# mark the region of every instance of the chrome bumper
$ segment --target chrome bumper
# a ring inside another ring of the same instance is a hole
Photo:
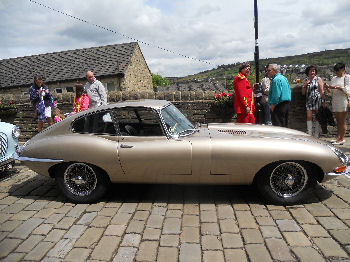
[[[14,156],[15,161],[16,160],[22,161],[39,162],[54,163],[58,163],[63,162],[63,160],[57,159],[50,159],[38,158],[22,157],[21,157],[16,154]]]
[[[347,166],[346,170],[343,172],[339,173],[331,172],[325,173],[325,174],[324,178],[322,182],[328,181],[329,180],[338,176],[347,176],[345,177],[350,178],[350,163],[348,163]]]

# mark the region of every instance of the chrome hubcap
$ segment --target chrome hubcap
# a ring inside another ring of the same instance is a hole
[[[272,172],[270,178],[270,185],[272,189],[278,196],[286,198],[295,196],[300,193],[305,187],[307,183],[308,179],[307,173],[304,167],[298,163],[294,162],[284,162],[277,166]]]
[[[90,194],[96,188],[97,180],[96,174],[94,170],[88,165],[83,163],[75,163],[70,165],[69,165],[64,174],[64,181],[69,191],[73,194],[77,196],[86,196]]]

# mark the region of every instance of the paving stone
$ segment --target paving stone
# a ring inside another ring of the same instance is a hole
[[[241,248],[244,246],[243,243],[241,235],[237,233],[234,234],[230,233],[224,233],[221,235],[223,247],[226,249],[231,248]]]
[[[5,258],[0,261],[2,262],[16,262],[23,261],[23,257],[25,256],[25,253],[12,253],[10,254]]]
[[[291,231],[299,231],[301,230],[297,223],[293,220],[276,220],[276,222],[279,228],[282,232]]]
[[[47,202],[45,201],[36,201],[34,202],[25,208],[25,210],[40,211],[38,210],[44,209],[45,205],[47,205]]]
[[[226,249],[224,250],[225,260],[227,262],[248,262],[246,254],[244,250],[238,249]]]
[[[338,243],[332,239],[330,238],[314,238],[313,241],[318,247],[321,251],[326,257],[339,257],[348,258],[348,256],[344,250],[340,247]]]
[[[92,212],[88,213],[85,213],[80,219],[77,223],[77,224],[88,225],[86,226],[90,225],[90,224],[94,219],[97,215],[97,212]]]
[[[141,241],[141,235],[139,234],[125,234],[122,241],[121,246],[138,247]]]
[[[317,224],[317,222],[313,216],[306,210],[308,209],[302,208],[298,208],[294,209],[290,209],[290,211],[293,216],[298,222],[300,224]]]
[[[93,251],[91,255],[91,259],[101,260],[106,261],[110,261],[114,252],[117,248],[119,244],[120,240],[120,237],[112,236],[103,236]]]
[[[88,228],[83,234],[77,241],[75,244],[75,247],[80,247],[89,248],[93,247],[93,245],[97,243],[101,236],[104,230],[103,228]]]
[[[9,214],[0,213],[0,224],[2,224],[9,219],[14,216],[15,216],[17,215]],[[13,220],[27,220],[25,219],[16,219],[16,218]]]
[[[250,211],[236,211],[236,215],[239,226],[239,228],[258,228],[258,226],[255,221],[255,220]]]
[[[326,261],[316,250],[311,247],[294,247],[292,249],[294,253],[300,261],[301,262],[310,262],[310,258],[312,258],[312,262],[324,262]]]
[[[350,245],[350,230],[348,229],[344,229],[346,230],[331,230],[329,231],[330,233],[340,244],[345,245]]]
[[[277,220],[277,219],[281,220],[292,219],[292,218],[289,212],[285,210],[271,210],[270,213],[273,219]]]
[[[266,238],[282,238],[282,236],[277,226],[261,226],[260,229],[263,237]]]
[[[201,224],[201,235],[220,235],[219,227],[217,223],[205,223]]]
[[[127,247],[120,247],[118,250],[118,252],[113,261],[114,262],[133,262],[137,251],[137,248]]]
[[[118,211],[116,215],[112,218],[111,223],[112,224],[123,225],[127,225],[129,222],[132,216],[132,214],[126,213],[121,213]]]
[[[53,225],[51,224],[41,224],[40,226],[35,229],[32,233],[32,234],[45,235],[46,235],[50,232],[53,227]]]
[[[250,210],[250,206],[248,204],[238,203],[234,203],[233,206],[234,210],[237,211],[248,211]],[[238,200],[234,199],[237,201],[240,201]]]
[[[157,262],[177,262],[178,260],[178,249],[174,247],[159,247],[158,255],[157,260]]]
[[[109,225],[104,233],[104,235],[108,235],[121,236],[123,235],[126,229],[126,225]]]
[[[272,262],[272,260],[265,246],[261,244],[249,244],[245,246],[247,254],[251,262]]]
[[[160,246],[173,247],[177,247],[179,244],[179,235],[161,235],[160,242]]]
[[[90,249],[82,248],[73,248],[68,254],[65,258],[65,261],[74,262],[85,262],[89,256],[91,251]]]
[[[316,217],[323,216],[330,216],[334,215],[332,213],[327,207],[320,203],[312,203],[314,204],[309,204],[305,205],[305,207],[312,215]]]
[[[244,240],[246,244],[257,243],[263,243],[264,241],[260,232],[258,229],[242,229],[242,235]]]
[[[46,237],[44,240],[45,241],[57,243],[63,236],[66,232],[65,230],[53,229]]]
[[[215,204],[206,204],[202,203],[204,204],[200,204],[200,211],[216,211],[216,207]]]
[[[221,251],[204,251],[203,258],[203,262],[213,262],[211,261],[219,262],[223,262],[225,261],[223,252]]]
[[[32,217],[38,212],[36,211],[27,211],[23,210],[19,212],[18,213],[13,215],[11,218],[13,220],[27,220]],[[0,223],[2,223],[5,221],[1,221],[1,219],[2,215],[6,215],[7,214],[1,214],[0,217]]]
[[[9,220],[5,222],[0,225],[0,231],[11,232],[20,226],[23,222],[24,221],[18,220]]]
[[[88,204],[80,204],[75,206],[65,215],[67,216],[76,217],[74,218],[79,218],[81,216],[88,206]]]
[[[64,238],[66,238],[77,239],[81,237],[81,236],[87,228],[87,226],[83,225],[73,225],[68,231],[65,235]]]
[[[191,215],[199,215],[199,208],[198,204],[184,204],[184,214]]]
[[[348,228],[342,221],[335,217],[317,217],[317,219],[322,226],[326,229],[330,230],[335,229],[346,229]]]
[[[205,236],[203,236],[201,240],[202,246],[202,250],[223,250],[221,242],[218,238],[217,236],[207,235]]]
[[[25,204],[15,203],[10,205],[9,205],[5,208],[1,210],[2,213],[15,214],[21,211],[28,205]]]
[[[165,216],[167,209],[166,207],[154,206],[153,206],[151,214],[154,215],[158,215]]]
[[[150,215],[147,222],[147,227],[152,228],[156,228],[161,229],[163,225],[164,217],[165,216],[157,215]]]
[[[143,221],[147,220],[148,216],[149,218],[150,212],[148,211],[137,211],[134,216],[133,219],[135,220],[139,220]]]
[[[180,250],[179,261],[184,262],[201,262],[201,249],[200,244],[190,243],[182,243],[180,247]]]
[[[25,239],[31,234],[33,230],[41,224],[44,220],[45,219],[35,218],[30,218],[30,219],[24,222],[11,233],[9,235],[10,238],[14,238]]]
[[[181,218],[183,214],[183,211],[181,210],[167,210],[166,215],[166,217],[179,218]]]
[[[97,203],[95,204],[91,204],[87,207],[85,211],[88,212],[99,212],[104,206],[104,204],[102,203]]]
[[[59,223],[55,224],[54,227],[58,229],[68,229],[73,225],[76,220],[76,218],[72,217],[65,217],[61,219]]]
[[[54,244],[50,242],[41,242],[24,257],[24,260],[40,261],[53,246]]]
[[[221,219],[235,219],[234,211],[231,205],[219,205],[217,209],[218,214],[218,218]]]
[[[268,211],[264,208],[251,208],[251,211],[254,217],[270,217],[270,215]]]
[[[144,229],[145,225],[145,221],[132,220],[129,224],[126,230],[126,233],[142,233]]]
[[[186,226],[199,227],[199,216],[193,215],[184,215],[182,221],[182,226],[184,227]]]
[[[181,224],[181,219],[175,218],[166,218],[164,222],[163,230],[163,234],[180,234]]]
[[[44,236],[34,235],[32,235],[18,246],[18,247],[15,251],[15,252],[22,253],[27,253],[31,251],[37,244],[43,240]]]
[[[10,254],[21,242],[21,240],[17,239],[10,239],[9,238],[2,240],[0,243],[0,259],[3,258],[4,258]]]
[[[330,237],[330,236],[327,232],[322,226],[318,225],[309,225],[305,224],[301,226],[309,237]]]
[[[111,217],[102,216],[98,215],[98,217],[97,215],[91,223],[90,226],[95,227],[106,227],[108,226],[111,219]]]
[[[109,207],[104,207],[100,212],[99,210],[98,215],[101,216],[110,217],[114,217],[116,214],[118,210],[118,208]]]
[[[203,222],[208,222],[208,223],[212,222],[216,223],[217,222],[217,218],[216,211],[201,211],[200,214],[200,220],[203,224]]]
[[[47,255],[49,257],[51,257],[63,259],[70,251],[73,247],[74,244],[76,240],[74,239],[61,239],[60,241],[56,243],[56,244],[52,249],[50,246],[50,250]],[[44,243],[52,243],[50,242],[41,242]]]
[[[274,221],[271,217],[256,217],[256,219],[259,225],[262,226],[274,226],[276,225]]]
[[[58,224],[59,221],[63,218],[64,218],[65,215],[63,214],[55,214],[57,213],[53,214],[46,219],[45,222],[47,224],[56,224],[54,225]]]
[[[349,220],[350,218],[350,209],[349,207],[346,209],[332,209],[332,213],[333,211],[334,213],[338,218],[342,220],[347,220],[345,219]]]
[[[147,228],[146,228],[143,233],[142,238],[144,240],[159,240],[160,238],[161,233],[161,229]]]
[[[238,233],[239,231],[238,224],[237,226],[237,221],[233,219],[222,219],[224,220],[219,220],[219,221],[221,232],[226,233]]]
[[[137,207],[137,210],[142,210],[151,211],[152,209],[152,203],[139,203]]]
[[[292,246],[310,246],[312,245],[308,238],[307,238],[303,232],[284,232],[283,234],[285,238],[291,247]]]
[[[120,208],[119,207],[118,213],[127,213],[131,214],[135,212],[136,209],[138,204],[136,203],[123,203]]]
[[[323,201],[323,202],[327,207],[331,209],[344,208],[349,208],[349,205],[341,199],[335,195],[333,193],[329,198]]]
[[[148,261],[152,262],[156,260],[157,250],[158,246],[158,242],[152,241],[143,241],[145,242],[141,242],[139,249],[136,256],[136,261]]]
[[[181,243],[198,243],[200,242],[200,238],[199,229],[198,227],[183,227],[182,232],[180,236]]]
[[[292,255],[291,256],[290,250],[284,240],[280,239],[270,238],[266,240],[266,242],[267,246],[270,251],[271,255],[274,260],[281,261],[295,261],[295,260]]]

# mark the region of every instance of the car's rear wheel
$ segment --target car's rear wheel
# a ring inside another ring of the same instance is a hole
[[[109,178],[105,172],[95,166],[84,163],[78,162],[60,165],[60,166],[56,168],[56,174],[55,179],[59,189],[68,199],[76,203],[88,203],[95,202],[104,196],[107,191],[110,184]]]
[[[312,174],[312,170],[310,164],[304,162],[294,161],[284,161],[282,162],[277,162],[268,166],[262,170],[261,174],[257,177],[256,184],[261,194],[270,201],[277,204],[292,204],[301,201],[309,191],[309,190],[315,186],[316,180]]]

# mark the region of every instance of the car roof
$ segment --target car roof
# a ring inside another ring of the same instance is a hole
[[[170,102],[165,100],[147,99],[144,99],[140,100],[130,100],[121,102],[113,103],[99,107],[92,109],[88,111],[93,111],[107,109],[114,108],[133,107],[144,107],[156,109],[160,109],[172,103]]]

